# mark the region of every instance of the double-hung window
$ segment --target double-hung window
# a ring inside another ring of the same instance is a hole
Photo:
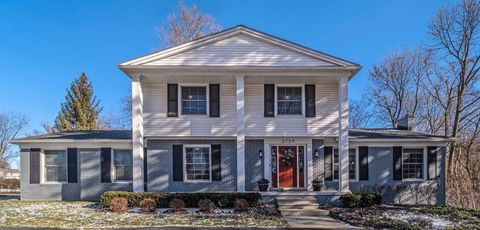
[[[181,107],[182,115],[207,115],[207,88],[204,86],[199,87],[195,86],[181,86]]]
[[[65,150],[45,150],[44,155],[44,182],[67,182],[67,154]]]
[[[133,177],[132,164],[132,151],[130,150],[114,150],[113,155],[114,153],[114,180],[117,181],[131,181]]]
[[[278,87],[277,90],[277,114],[280,115],[302,115],[302,87]]]
[[[349,173],[349,179],[354,180],[358,179],[357,178],[357,162],[356,149],[349,149],[348,167]],[[334,149],[333,162],[333,177],[334,181],[339,179],[339,154],[338,149]]]
[[[403,149],[402,158],[402,178],[405,179],[423,179],[424,177],[424,152],[423,148],[405,148]]]
[[[187,181],[211,181],[211,155],[210,146],[206,145],[199,145],[197,146],[184,146],[185,166],[185,176]]]

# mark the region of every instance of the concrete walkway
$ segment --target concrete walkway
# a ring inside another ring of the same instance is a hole
[[[291,228],[310,229],[353,229],[353,228],[329,216],[284,216],[285,220],[287,220],[288,223]]]

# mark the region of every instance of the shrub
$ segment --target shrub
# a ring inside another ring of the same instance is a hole
[[[378,194],[374,193],[369,193],[363,192],[361,193],[353,193],[342,195],[340,198],[341,204],[342,202],[342,207],[351,208],[366,207],[370,207],[372,206],[381,204],[382,200],[382,196]]]
[[[361,197],[362,196],[358,193],[349,193],[351,194],[346,194],[341,196],[340,199],[342,206],[342,207],[351,208],[360,207],[362,202]]]
[[[128,209],[128,203],[127,199],[119,197],[115,197],[117,198],[113,198],[110,203],[110,207],[109,205],[111,211],[120,213],[122,212],[126,212]]]
[[[177,212],[183,210],[185,208],[185,204],[181,199],[175,198],[173,199],[169,202],[169,207],[174,210],[173,211]]]
[[[142,210],[144,212],[154,212],[156,208],[156,201],[154,199],[150,198],[144,198],[141,202],[140,200],[139,206]]]
[[[175,193],[153,192],[137,192],[115,191],[109,191],[102,194],[100,202],[104,207],[109,207],[111,199],[117,197],[122,197],[128,200],[128,207],[138,207],[140,202],[141,201],[146,198],[150,198],[155,200],[158,208],[169,208],[169,203],[173,198],[181,199],[185,203],[185,207],[194,208],[198,208],[198,201],[202,199],[208,199],[214,202],[215,206],[219,208],[234,208],[235,199],[239,198],[247,200],[248,206],[252,207],[260,205],[262,203],[261,194],[256,192],[238,193],[233,192],[231,193]]]
[[[212,213],[215,209],[216,208],[214,202],[208,199],[203,199],[198,202],[199,211],[207,213]]]
[[[244,212],[248,210],[248,202],[244,199],[240,198],[236,198],[238,199],[235,199],[234,210],[237,212]]]

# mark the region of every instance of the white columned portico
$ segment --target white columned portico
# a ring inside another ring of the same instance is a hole
[[[338,83],[338,92],[339,114],[338,120],[339,124],[338,142],[339,160],[339,170],[340,168],[338,184],[339,182],[339,191],[345,192],[349,192],[349,172],[348,168],[349,146],[349,136],[348,132],[349,124],[349,116],[348,93],[348,77],[342,77]]]
[[[141,76],[133,76],[132,79],[132,141],[133,163],[133,192],[144,192],[144,181],[143,177],[144,167],[143,162],[144,154],[144,150],[143,119],[143,93],[142,89]]]
[[[312,144],[307,144],[306,160],[307,164],[307,189],[311,191],[312,190],[313,190],[312,180],[314,179],[313,176],[313,151],[312,147],[313,148]]]
[[[245,94],[244,90],[245,76],[243,75],[236,75],[236,114],[237,136],[237,191],[241,192],[245,191],[245,110],[244,106]]]

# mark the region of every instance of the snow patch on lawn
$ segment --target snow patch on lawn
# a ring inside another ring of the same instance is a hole
[[[416,223],[420,222],[429,223],[433,229],[445,229],[455,225],[455,223],[454,222],[440,216],[439,216],[423,213],[412,212],[404,210],[398,210],[400,211],[392,212],[387,212],[382,215],[386,218],[397,219],[407,223]]]

